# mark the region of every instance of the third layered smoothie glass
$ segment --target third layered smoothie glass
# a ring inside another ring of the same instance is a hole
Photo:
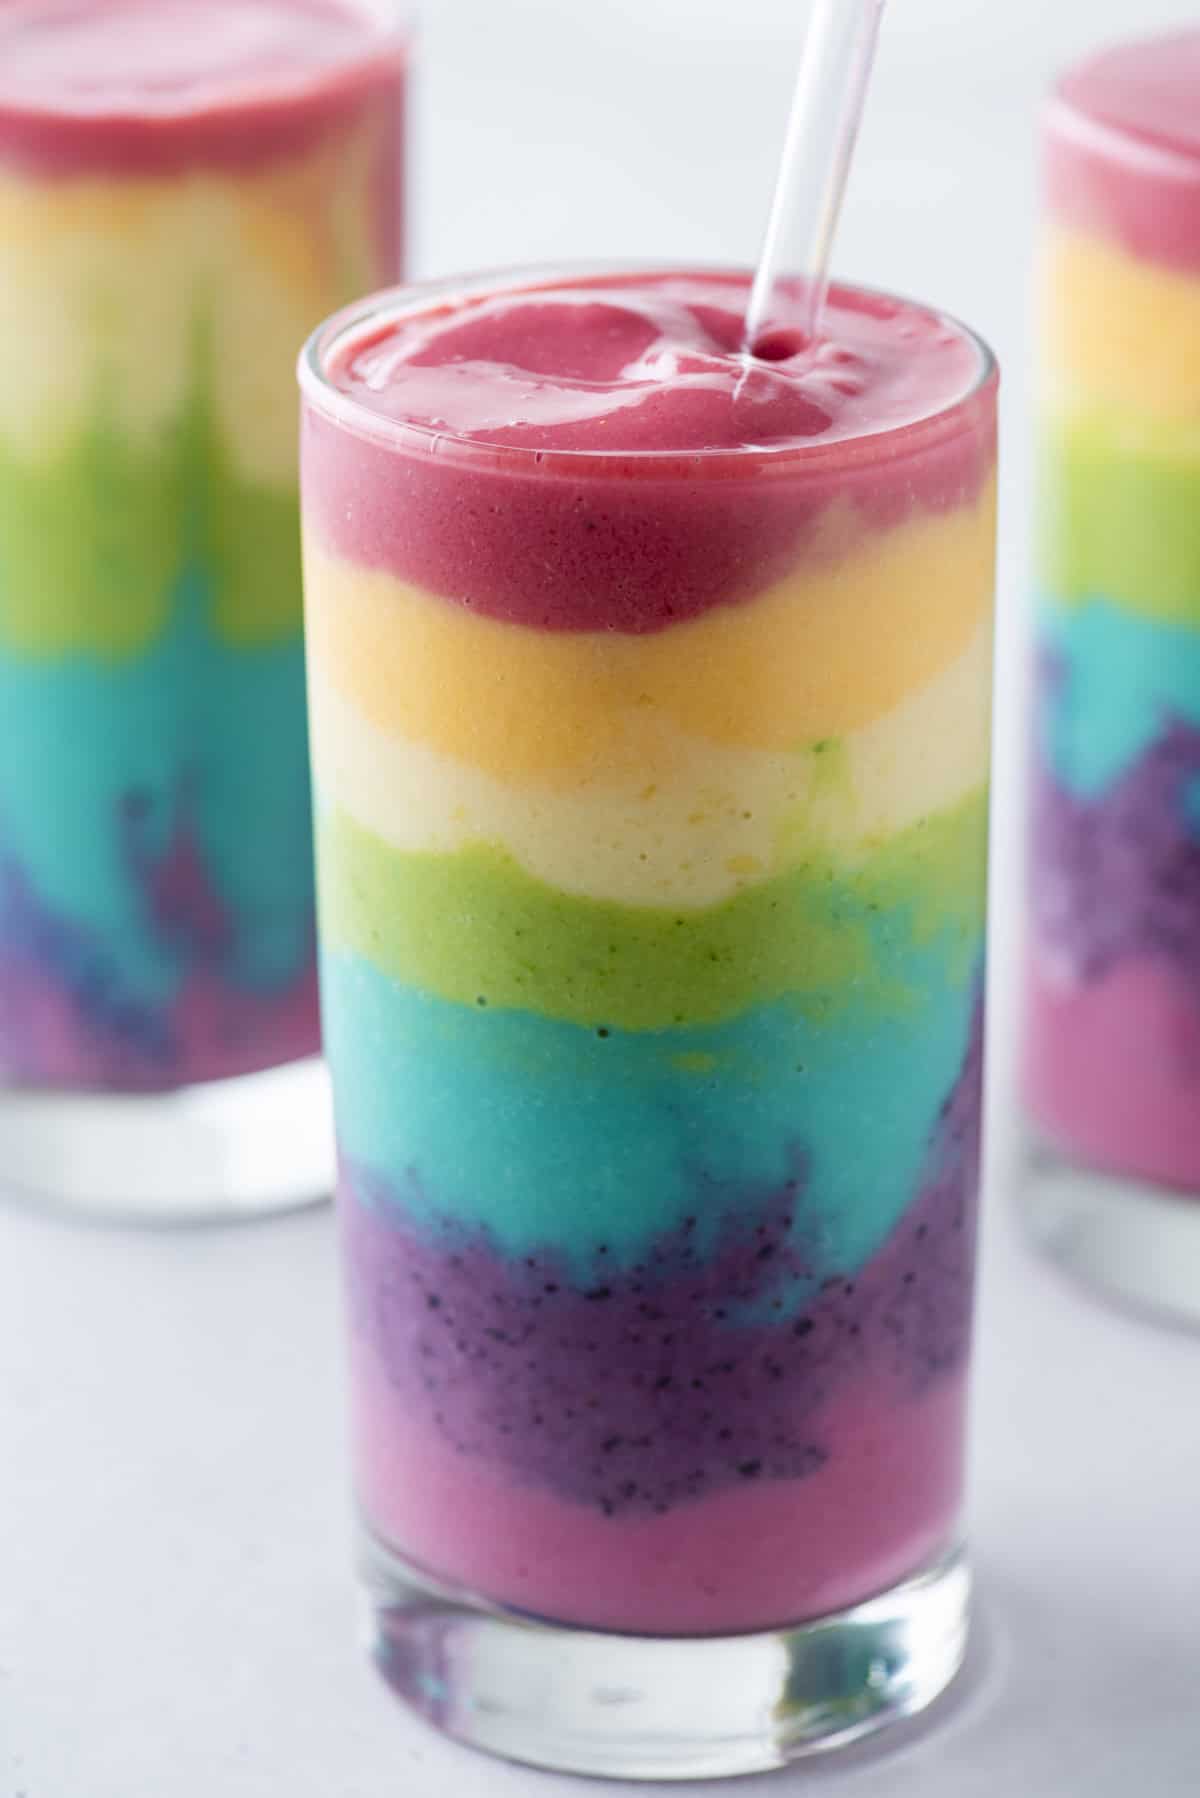
[[[745,277],[662,271],[504,276],[382,296],[331,321],[302,360],[306,583],[325,1015],[342,1157],[341,1216],[349,1282],[356,1468],[380,1660],[395,1686],[446,1730],[514,1757],[593,1772],[670,1776],[763,1766],[927,1703],[959,1665],[966,1621],[960,1510],[979,1138],[992,593],[995,373],[985,350],[964,329],[921,306],[836,287],[814,346],[781,314],[755,364],[740,355]]]
[[[1024,1189],[1033,1232],[1063,1264],[1119,1296],[1200,1319],[1200,30],[1108,48],[1064,74],[1043,120],[1047,220],[1043,261],[1040,396],[1042,462],[1037,608],[1030,907],[1024,1097],[1034,1136]]]

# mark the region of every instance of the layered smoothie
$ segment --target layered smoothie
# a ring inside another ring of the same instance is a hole
[[[141,1091],[243,1073],[309,1054],[319,1046],[301,619],[293,359],[306,334],[329,309],[398,270],[403,45],[376,8],[340,0],[0,0],[0,1084]]]
[[[833,292],[827,340],[809,346],[780,318],[767,361],[748,369],[739,352],[749,283],[738,275],[661,272],[465,286],[368,304],[317,336],[303,371],[306,571],[325,1016],[342,1158],[341,1213],[350,1285],[358,1494],[369,1529],[413,1567],[485,1597],[557,1621],[646,1633],[736,1632],[811,1617],[889,1587],[953,1543],[958,1518],[978,1161],[993,526],[994,376],[965,332],[921,308],[847,289]]]
[[[1032,874],[1033,927],[1025,1088],[1034,1122],[1055,1149],[1093,1166],[1188,1192],[1200,1192],[1200,32],[1108,51],[1063,80],[1048,115],[1047,168],[1049,207],[1042,384],[1044,452]]]

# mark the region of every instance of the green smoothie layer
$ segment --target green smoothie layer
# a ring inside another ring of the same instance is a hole
[[[184,568],[200,563],[213,577],[212,629],[229,647],[262,648],[300,632],[302,616],[297,494],[292,486],[280,490],[248,483],[238,476],[211,418],[207,356],[198,360],[195,393],[185,412],[151,447],[132,447],[111,425],[108,404],[98,399],[90,430],[50,465],[18,458],[0,442],[0,652],[41,660],[84,652],[114,662],[142,653],[167,630],[173,593]]]
[[[972,972],[983,922],[986,879],[986,797],[982,791],[961,805],[902,832],[853,870],[817,858],[716,906],[692,911],[629,906],[567,894],[533,879],[503,850],[483,843],[446,855],[405,853],[390,847],[340,811],[326,810],[319,821],[322,934],[328,949],[354,951],[403,984],[466,1005],[512,1008],[593,1027],[643,1031],[717,1022],[784,996],[822,1012],[852,989],[877,982],[880,951],[897,938],[921,941],[949,932],[960,950],[963,979]],[[881,983],[879,1004],[904,1007],[918,996]]]
[[[1174,428],[1096,412],[1079,411],[1048,420],[1044,430],[1038,555],[1041,586],[1062,603],[1074,603],[1101,596],[1163,622],[1200,626],[1200,427]]]

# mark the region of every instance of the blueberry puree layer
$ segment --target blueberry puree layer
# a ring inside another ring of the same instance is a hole
[[[775,1191],[736,1191],[695,1175],[696,1209],[678,1228],[659,1236],[631,1268],[611,1263],[607,1244],[595,1242],[586,1275],[552,1249],[514,1260],[483,1229],[445,1221],[431,1229],[409,1222],[404,1178],[389,1181],[351,1164],[343,1169],[342,1205],[355,1319],[385,1369],[400,1413],[425,1416],[453,1450],[610,1516],[659,1513],[730,1486],[816,1475],[829,1457],[824,1421],[844,1382],[868,1371],[915,1397],[964,1362],[968,1343],[980,1118],[982,1031],[978,1010],[965,1064],[936,1124],[921,1189],[879,1254],[849,1275],[826,1271],[801,1148],[795,1150],[793,1176]]]
[[[98,933],[58,912],[39,896],[16,860],[0,851],[0,1074],[14,1080],[148,1090],[220,1074],[231,1075],[315,1052],[319,1044],[314,941],[272,981],[251,980],[246,971],[264,960],[270,920],[238,921],[209,876],[184,784],[176,797],[169,828],[156,846],[148,829],[150,800],[140,791],[127,794],[115,826],[136,907],[125,933]],[[280,920],[290,935],[293,919]]]
[[[1034,911],[1040,944],[1078,980],[1101,979],[1123,960],[1146,956],[1166,963],[1200,997],[1200,728],[1182,719],[1166,719],[1154,740],[1121,774],[1094,796],[1071,792],[1039,757],[1035,770],[1033,818]],[[1063,670],[1051,655],[1043,657],[1041,675],[1043,691],[1051,704]]]

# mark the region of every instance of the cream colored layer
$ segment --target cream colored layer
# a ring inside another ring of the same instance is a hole
[[[1044,249],[1041,276],[1044,360],[1052,391],[1063,390],[1102,408],[1113,407],[1149,420],[1200,427],[1200,279],[1134,257],[1112,243],[1074,232],[1055,231]]]
[[[168,178],[41,180],[0,172],[0,446],[38,463],[52,464],[83,434],[101,424],[138,449],[151,448],[196,399],[202,379],[234,471],[250,482],[287,486],[296,479],[296,409],[292,360],[309,331],[331,310],[386,275],[373,242],[375,171],[384,152],[375,121],[325,141],[307,156],[246,173],[197,172]]]
[[[476,841],[504,846],[531,875],[562,891],[633,904],[708,906],[818,853],[851,864],[898,832],[965,799],[986,783],[989,757],[990,623],[982,619],[960,657],[882,718],[844,737],[787,753],[720,747],[674,729],[669,774],[659,780],[583,778],[573,790],[534,779],[512,784],[430,748],[383,731],[343,697],[320,669],[310,665],[310,697],[315,769],[320,795],[387,843],[402,850],[450,853]]]
[[[390,575],[332,557],[310,536],[306,546],[306,603],[310,662],[376,729],[512,783],[535,782],[577,790],[582,782],[620,788],[690,781],[694,740],[725,748],[788,754],[857,731],[886,716],[958,662],[991,615],[995,494],[989,489],[976,503],[945,514],[922,514],[891,530],[867,531],[841,557],[804,562],[789,578],[751,602],[716,608],[696,619],[650,636],[539,631],[490,619],[411,588]]]

